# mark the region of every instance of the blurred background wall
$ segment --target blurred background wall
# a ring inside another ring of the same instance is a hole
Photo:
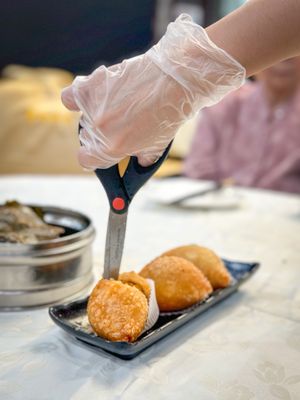
[[[51,1],[29,0],[24,1],[13,0],[1,3],[2,22],[0,26],[0,37],[5,38],[4,46],[0,54],[0,62],[1,68],[8,64],[15,63],[33,66],[47,66],[64,68],[75,73],[83,73],[88,71],[100,62],[113,63],[131,53],[137,51],[141,51],[151,42],[152,36],[151,22],[154,14],[155,3],[151,0],[132,0],[128,1],[120,0],[71,0]]]
[[[197,22],[206,25],[211,23],[244,2],[240,0],[134,0],[127,1],[121,0],[70,0],[52,1],[28,0],[24,1],[16,0],[2,1],[1,10],[0,36],[2,41],[0,56],[0,69],[9,64],[23,64],[29,66],[57,67],[66,69],[74,73],[80,73],[87,72],[100,63],[111,64],[149,47],[153,40],[157,40],[164,32],[168,23],[183,11],[191,14]]]

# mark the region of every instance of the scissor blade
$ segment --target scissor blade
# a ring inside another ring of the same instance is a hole
[[[110,210],[107,230],[105,250],[104,271],[103,277],[106,279],[112,278],[117,279],[119,275],[119,271],[122,257],[126,229],[127,213],[119,214],[115,213]]]

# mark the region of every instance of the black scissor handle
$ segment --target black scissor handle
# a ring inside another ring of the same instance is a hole
[[[120,176],[118,164],[106,169],[96,169],[94,172],[102,184],[106,192],[109,201],[110,207],[115,213],[122,214],[126,212],[130,203],[137,192],[150,178],[158,169],[166,158],[173,142],[171,141],[160,158],[153,164],[147,167],[142,167],[138,162],[137,157],[131,156],[127,167],[123,177]],[[79,134],[82,127],[79,123]]]
[[[138,162],[137,157],[131,155],[130,160],[123,177],[120,176],[119,170],[117,164],[107,169],[96,169],[95,173],[105,189],[111,209],[116,213],[122,214],[126,212],[130,203],[137,192],[150,178],[158,169],[168,155],[172,142],[171,142],[165,150],[161,157],[153,164],[147,167],[142,167]]]

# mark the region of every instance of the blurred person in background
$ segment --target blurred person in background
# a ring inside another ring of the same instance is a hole
[[[256,83],[250,82],[237,91],[231,94],[218,104],[213,107],[203,110],[194,136],[190,150],[184,162],[184,175],[193,178],[219,181],[231,177],[237,185],[300,193],[300,57],[295,57],[279,63],[258,74]]]

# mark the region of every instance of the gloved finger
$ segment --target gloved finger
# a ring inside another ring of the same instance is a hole
[[[136,155],[138,159],[138,163],[143,167],[147,167],[153,164],[160,158],[164,151],[165,150],[161,150],[160,153],[158,150],[154,152],[142,152]]]
[[[119,151],[114,149],[114,148],[100,130],[98,129],[94,131],[93,127],[90,126],[88,121],[83,117],[80,120],[81,129],[80,130],[79,137],[81,145],[83,146],[86,152],[96,158],[99,157],[101,163],[105,162],[110,165],[113,160],[119,160],[119,158],[122,158]]]
[[[120,162],[122,158],[123,157],[117,157],[115,158],[107,156],[105,153],[101,153],[100,151],[97,151],[97,155],[90,154],[84,147],[80,147],[79,151],[78,152],[78,160],[81,166],[85,168],[90,170],[94,170],[98,168],[101,169],[105,169],[110,167]]]
[[[79,133],[79,137],[81,146],[78,152],[78,160],[80,164],[81,165],[85,168],[91,170],[92,170],[96,169],[98,164],[99,164],[98,158],[92,154],[94,145],[95,145],[94,141],[92,136],[92,142],[90,136],[87,129],[83,127],[85,124],[84,118],[81,118],[80,121],[81,128]]]
[[[71,85],[62,90],[61,95],[61,100],[65,107],[72,111],[78,111],[80,110],[75,100],[75,99],[73,91],[73,86]]]
[[[80,149],[78,153],[78,159],[80,164],[87,169],[106,168],[118,163],[123,157],[120,153],[111,151],[111,148],[106,145],[105,142],[101,142],[98,136],[91,130],[86,126],[86,122],[83,117],[81,120],[81,126],[83,126],[80,130],[80,134],[79,136],[81,145]]]
[[[85,76],[77,76],[74,80],[71,86],[64,89],[62,93],[62,100],[66,107],[72,110],[80,110],[87,119],[92,123],[99,111],[101,115],[101,105],[106,103],[98,100],[102,98],[101,94],[103,90],[102,86],[105,82],[106,76],[106,66],[99,66],[92,74]],[[103,97],[105,94],[104,90]]]

